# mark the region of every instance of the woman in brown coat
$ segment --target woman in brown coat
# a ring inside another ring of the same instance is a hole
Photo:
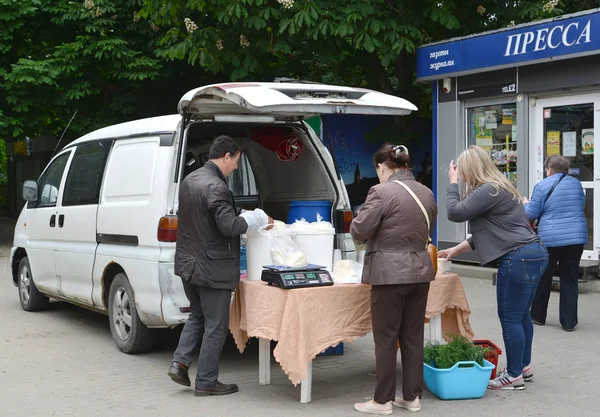
[[[351,234],[358,241],[367,242],[367,252],[364,263],[362,282],[371,285],[371,309],[376,361],[377,382],[373,401],[355,404],[355,410],[366,414],[391,415],[393,409],[392,404],[410,411],[421,410],[420,399],[422,395],[424,325],[429,286],[435,275],[426,246],[437,216],[437,208],[432,191],[416,181],[408,167],[410,160],[407,147],[385,144],[373,155],[380,184],[371,188],[363,207],[351,225]],[[396,362],[398,341],[400,345],[403,374],[403,398],[396,398]],[[419,199],[428,215],[430,227],[419,205],[407,190],[398,181],[404,183]]]

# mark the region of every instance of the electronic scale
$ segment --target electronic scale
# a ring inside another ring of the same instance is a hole
[[[329,272],[322,266],[309,264],[303,268],[292,268],[269,265],[264,267],[261,277],[261,280],[266,282],[270,285],[277,286],[284,289],[302,288],[324,286],[330,286],[334,284],[333,280]]]

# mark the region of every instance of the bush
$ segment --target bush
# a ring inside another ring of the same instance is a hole
[[[465,361],[474,361],[483,366],[484,356],[490,348],[485,348],[475,345],[463,336],[457,335],[452,338],[451,343],[445,344],[440,344],[437,342],[428,342],[424,349],[424,362],[435,368],[442,369],[450,368],[458,362]]]

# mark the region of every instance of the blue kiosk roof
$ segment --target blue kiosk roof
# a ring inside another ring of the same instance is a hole
[[[417,48],[417,81],[426,81],[506,68],[595,54],[600,53],[600,8],[562,16],[551,19],[509,27],[502,29],[425,45]]]

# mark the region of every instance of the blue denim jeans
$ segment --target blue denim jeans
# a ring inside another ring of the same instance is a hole
[[[548,252],[541,243],[535,242],[509,252],[498,259],[499,265],[497,280],[497,296],[498,314],[501,324],[507,359],[507,369],[509,374],[514,377],[521,375],[523,368],[530,364],[533,338],[533,325],[530,313],[530,309],[536,293],[537,286],[548,265]]]

